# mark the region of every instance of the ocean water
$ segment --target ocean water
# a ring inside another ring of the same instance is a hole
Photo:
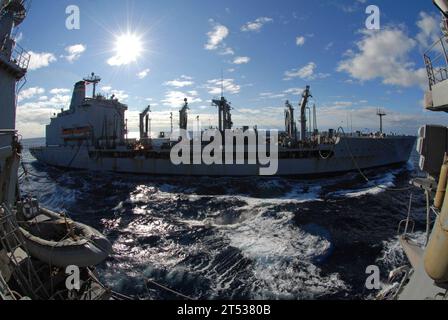
[[[406,218],[410,193],[413,197],[412,215],[421,233],[425,227],[425,198],[419,190],[401,191],[387,191],[377,185],[398,188],[409,187],[408,180],[420,173],[417,168],[417,154],[413,154],[408,164],[397,167],[364,171],[371,181],[367,183],[356,173],[323,179],[305,180],[281,178],[177,178],[61,170],[38,163],[29,153],[28,147],[44,144],[43,139],[23,140],[24,150],[23,163],[33,175],[21,180],[22,193],[35,195],[42,205],[56,211],[64,212],[74,219],[93,226],[105,234],[113,244],[114,254],[97,268],[100,278],[116,291],[141,299],[177,299],[175,295],[159,288],[147,280],[153,281],[196,299],[372,299],[378,292],[365,289],[367,265],[379,265],[385,286],[388,273],[393,269],[407,263],[398,243],[397,228],[400,221]]]

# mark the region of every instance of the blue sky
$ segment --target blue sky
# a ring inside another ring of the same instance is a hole
[[[425,77],[421,53],[439,34],[439,15],[431,1],[385,1],[347,0],[343,1],[261,0],[234,1],[174,0],[124,0],[69,1],[39,0],[33,2],[28,18],[20,27],[17,37],[20,45],[32,52],[31,67],[19,99],[18,128],[25,137],[41,137],[52,113],[68,105],[74,83],[92,72],[101,75],[100,91],[107,95],[114,94],[129,106],[128,118],[131,131],[137,131],[138,112],[148,104],[152,105],[154,131],[169,129],[169,113],[173,112],[176,120],[184,96],[191,101],[190,121],[199,115],[203,125],[216,124],[216,112],[209,100],[219,95],[221,71],[225,80],[225,95],[232,103],[235,126],[256,125],[266,128],[283,128],[283,105],[287,99],[297,105],[300,91],[309,83],[318,109],[318,123],[321,129],[346,125],[347,114],[352,119],[354,129],[377,129],[376,108],[381,107],[390,114],[385,120],[386,131],[415,134],[420,123],[445,123],[447,118],[443,115],[423,111],[422,104]],[[115,61],[117,37],[128,32],[141,39],[143,53],[133,61]],[[369,31],[365,29],[366,7],[372,3],[381,9],[381,29]],[[68,5],[76,5],[80,8],[81,30],[69,30],[64,26],[68,16],[65,12]]]

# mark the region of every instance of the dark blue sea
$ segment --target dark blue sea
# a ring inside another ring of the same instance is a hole
[[[84,171],[66,171],[40,164],[30,154],[27,148],[45,144],[43,139],[23,140],[24,150],[23,163],[33,175],[21,180],[21,190],[26,194],[33,194],[46,208],[65,213],[74,219],[93,226],[105,234],[113,242],[114,254],[97,268],[100,278],[115,291],[141,299],[175,299],[179,297],[150,283],[148,279],[196,299],[372,299],[378,292],[365,289],[367,265],[380,266],[385,287],[388,273],[394,268],[407,263],[398,243],[397,228],[400,221],[406,218],[410,193],[413,193],[412,215],[422,236],[425,225],[425,197],[418,189],[407,191],[385,191],[381,186],[393,188],[408,187],[410,178],[419,174],[415,152],[409,163],[399,167],[369,170],[364,173],[372,180],[368,183],[357,173],[317,180],[304,180],[281,178],[178,178],[99,173]]]

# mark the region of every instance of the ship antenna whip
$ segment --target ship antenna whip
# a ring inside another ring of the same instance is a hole
[[[221,97],[224,97],[224,84],[223,73],[223,69],[221,69]]]

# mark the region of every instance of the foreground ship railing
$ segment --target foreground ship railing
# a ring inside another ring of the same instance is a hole
[[[440,82],[444,81],[448,79],[448,55],[447,53],[448,43],[446,38],[440,38],[424,53],[424,57],[430,89],[435,85]]]

